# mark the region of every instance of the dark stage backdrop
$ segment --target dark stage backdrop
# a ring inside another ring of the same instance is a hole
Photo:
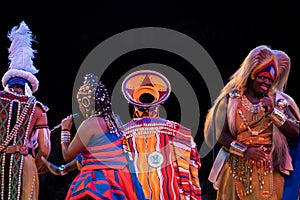
[[[292,96],[299,105],[300,97],[298,85],[300,59],[299,55],[300,33],[300,13],[295,4],[285,1],[279,2],[271,1],[267,2],[251,1],[241,4],[230,4],[222,2],[212,1],[206,2],[198,1],[198,3],[185,1],[178,2],[148,1],[141,2],[109,1],[82,1],[78,3],[53,3],[43,2],[35,3],[29,2],[8,6],[1,6],[0,11],[0,73],[4,74],[8,67],[8,49],[10,42],[6,36],[8,31],[23,20],[27,23],[38,42],[33,44],[33,48],[38,52],[34,59],[35,67],[41,71],[37,75],[41,85],[35,96],[50,108],[48,114],[50,129],[59,123],[64,117],[73,112],[72,107],[72,92],[77,72],[84,60],[95,47],[107,39],[123,31],[146,27],[158,27],[170,29],[181,33],[194,40],[206,50],[219,70],[224,83],[228,81],[229,76],[237,69],[251,49],[262,44],[269,45],[273,48],[285,51],[291,58],[292,66],[286,92]],[[104,66],[106,70],[101,78],[110,91],[115,90],[116,79],[119,78],[129,70],[140,65],[150,63],[160,63],[175,69],[187,79],[196,94],[199,105],[193,105],[201,110],[198,130],[196,130],[195,140],[200,147],[203,141],[203,125],[206,113],[214,99],[210,99],[207,86],[203,78],[185,58],[165,50],[148,48],[132,51],[118,57],[108,66]],[[77,173],[66,177],[54,177],[50,175],[41,175],[41,199],[63,199],[67,185]],[[199,172],[203,193],[206,199],[214,199],[211,188],[207,183],[207,179],[215,151],[201,158],[202,167]],[[173,93],[166,103],[165,108],[169,119],[179,121],[181,112],[178,106],[178,100]],[[58,135],[53,133],[53,153],[50,158],[57,163],[62,162],[60,157],[55,157],[54,153],[59,154]]]

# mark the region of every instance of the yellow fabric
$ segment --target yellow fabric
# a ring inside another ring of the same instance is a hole
[[[139,152],[138,163],[139,174],[138,178],[141,183],[142,187],[143,187],[146,198],[150,198],[150,196],[154,199],[160,199],[159,194],[160,196],[160,186],[158,181],[159,179],[157,172],[157,169],[152,167],[148,165],[148,161],[147,159],[148,155],[155,151],[156,151],[155,148],[157,141],[156,135],[152,134],[147,135],[137,136],[136,139],[137,148],[137,152]],[[149,148],[145,148],[146,145]]]
[[[146,156],[147,156],[146,148],[144,148],[147,144],[146,145],[146,141],[143,136],[139,136],[141,137],[136,137],[136,143],[140,145],[137,145],[137,152],[139,152],[138,165],[137,164],[140,173],[139,174],[138,178],[142,186],[146,197],[149,198],[150,196],[150,189],[148,183],[147,174],[148,174],[147,160]]]
[[[26,155],[28,156],[24,156],[24,162],[22,178],[22,198],[20,199],[28,200],[26,199],[34,200],[38,200],[39,186],[38,174],[37,169],[35,163],[35,159],[30,155]]]

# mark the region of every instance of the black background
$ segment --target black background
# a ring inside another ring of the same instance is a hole
[[[60,120],[72,112],[72,90],[77,70],[90,51],[104,40],[123,31],[141,27],[162,27],[172,29],[187,35],[198,42],[210,55],[219,69],[225,84],[231,74],[237,69],[251,49],[262,44],[268,45],[272,48],[285,51],[291,58],[292,66],[286,92],[294,98],[296,103],[300,103],[300,98],[298,78],[300,60],[299,55],[300,33],[299,29],[300,21],[300,14],[295,1],[293,3],[286,1],[247,1],[243,3],[231,3],[222,1],[198,2],[136,1],[89,1],[73,3],[63,3],[33,2],[27,1],[22,3],[17,2],[13,5],[0,6],[0,66],[1,74],[6,73],[8,66],[8,49],[10,42],[7,37],[7,32],[24,20],[30,28],[38,42],[32,45],[38,51],[34,60],[35,67],[41,71],[37,75],[40,82],[39,90],[34,95],[50,108],[48,115],[50,128],[61,122]],[[121,57],[110,66],[105,74],[112,74],[120,76],[125,72],[116,70],[119,64],[123,66],[123,71],[140,64],[151,62],[159,62],[178,68],[188,78],[197,94],[202,110],[207,110],[210,106],[211,99],[207,99],[207,89],[204,83],[199,82],[199,75],[193,73],[191,68],[185,68],[188,64],[177,56],[157,50],[145,50],[130,53]],[[199,176],[203,185],[203,193],[207,193],[205,184],[211,163],[211,157],[201,158],[202,168],[199,172]],[[171,96],[165,106],[168,112],[168,118],[176,121],[178,113],[170,108],[177,100]],[[195,139],[197,144],[201,144],[203,139],[201,132],[205,117],[202,112],[199,131]],[[114,87],[114,82],[108,76],[101,78],[110,90]],[[51,190],[51,184],[49,184],[46,190]]]

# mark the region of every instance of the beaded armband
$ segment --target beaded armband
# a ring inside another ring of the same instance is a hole
[[[285,122],[287,120],[287,116],[282,112],[276,108],[274,108],[271,114],[268,115],[269,119],[278,127],[282,126]]]
[[[247,146],[244,145],[235,140],[233,140],[230,145],[229,152],[236,155],[243,157],[244,157],[245,151],[247,150]]]
[[[70,143],[70,131],[62,131],[61,134],[61,144],[64,143]]]

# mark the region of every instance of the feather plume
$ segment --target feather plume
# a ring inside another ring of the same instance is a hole
[[[32,59],[34,58],[34,53],[35,55],[36,51],[32,49],[32,42],[34,41],[32,38],[32,32],[24,21],[22,21],[19,26],[17,26],[13,27],[11,31],[8,33],[8,37],[12,43],[9,49],[9,69],[17,69],[29,72],[33,74],[35,74],[40,70],[38,70],[34,67]]]
[[[29,28],[23,20],[18,26],[13,27],[7,35],[11,42],[10,48],[8,49],[9,53],[9,67],[7,72],[3,75],[2,80],[2,87],[7,88],[8,81],[16,77],[21,77],[29,82],[32,90],[32,93],[37,91],[39,86],[39,82],[35,75],[38,71],[33,65],[33,61],[32,60],[36,51],[32,49],[31,45],[33,41],[32,34]],[[31,96],[31,92],[27,93]]]

